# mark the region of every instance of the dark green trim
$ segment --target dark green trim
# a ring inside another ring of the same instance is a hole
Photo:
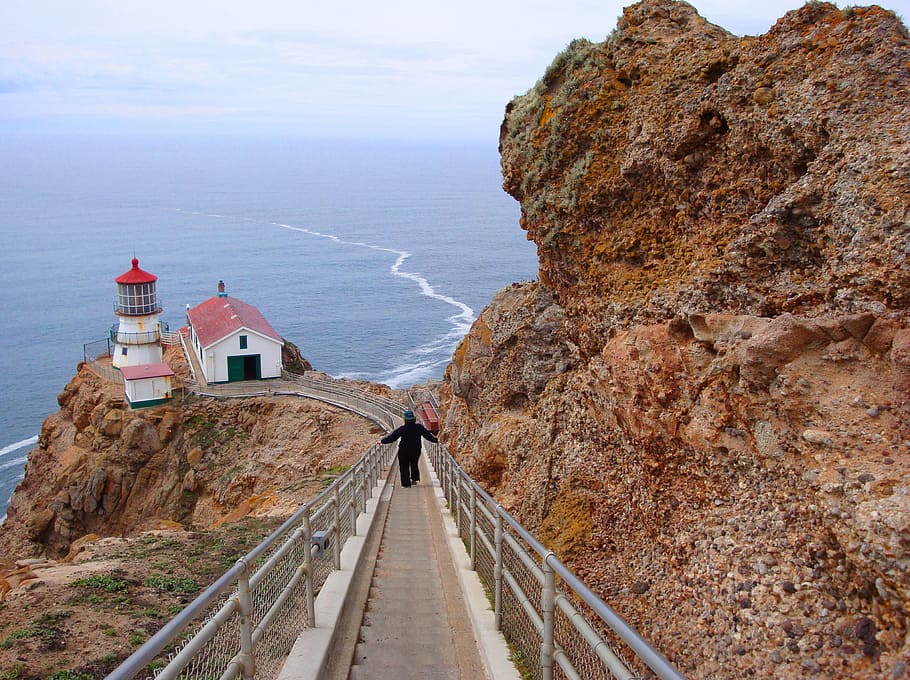
[[[170,397],[163,398],[151,400],[132,402],[127,395],[126,399],[129,404],[131,409],[137,409],[161,405],[167,403],[170,399]]]

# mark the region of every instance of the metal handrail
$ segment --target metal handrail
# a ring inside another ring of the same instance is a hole
[[[544,680],[552,679],[554,663],[567,677],[589,677],[593,670],[580,671],[576,666],[592,659],[577,660],[566,641],[555,638],[555,617],[562,616],[582,645],[601,665],[596,671],[605,677],[632,680],[639,677],[599,630],[609,630],[634,653],[637,660],[662,680],[683,680],[684,676],[615,611],[604,602],[467,474],[442,445],[436,444],[429,449],[461,538],[471,549],[484,551],[493,563],[492,573],[478,574],[494,601],[494,617],[497,629],[504,632],[515,625],[507,618],[524,616],[524,622],[538,634],[539,654],[524,654],[536,667],[537,674]],[[537,582],[541,590],[540,603],[536,607],[511,569],[517,569]],[[511,596],[519,607],[506,613],[501,601]],[[593,625],[576,605],[580,600],[596,618]],[[516,554],[511,568],[504,565],[504,549]],[[509,639],[512,645],[529,647],[531,643],[525,639]],[[558,581],[566,592],[559,592],[555,586]]]
[[[647,668],[662,680],[684,680],[671,664],[486,492],[461,467],[441,444],[430,444],[429,453],[460,535],[469,548],[472,565],[493,599],[495,624],[542,680],[552,680],[555,666],[568,678],[612,678],[635,680],[644,676],[632,670]],[[305,627],[313,625],[313,595],[321,585],[312,548],[313,526],[318,521],[333,537],[333,567],[339,568],[338,548],[356,529],[356,517],[366,506],[366,495],[379,478],[379,470],[392,462],[393,447],[374,445],[357,463],[311,501],[306,504],[159,631],[108,677],[119,680],[135,677],[204,612],[213,613],[155,677],[162,679],[176,677],[205,654],[209,642],[219,635],[229,635],[230,656],[221,665],[188,675],[192,677],[249,678],[270,676],[256,665],[274,623],[290,625],[280,614],[288,602],[305,614]],[[316,378],[289,375],[274,384],[291,386],[286,393],[310,396],[367,416],[386,429],[393,429],[404,407],[393,400],[345,385]],[[284,567],[292,573],[275,597],[258,603],[264,612],[258,622],[253,620],[254,600],[275,566],[300,548],[303,555]],[[627,661],[604,632],[610,633],[636,655],[637,667]],[[521,578],[535,582],[540,590],[539,604],[526,591]],[[279,645],[266,648],[271,658],[291,651]],[[300,581],[306,582],[301,602],[295,592]],[[228,590],[232,593],[217,611],[211,612]],[[512,635],[524,625],[533,635]],[[492,562],[492,569],[485,572],[480,566],[480,561]],[[530,651],[536,634],[538,654]]]
[[[226,592],[231,591],[229,599],[214,612],[154,676],[161,679],[177,677],[192,663],[205,653],[206,645],[230,627],[230,623],[239,612],[240,638],[231,644],[237,651],[223,666],[207,670],[205,676],[252,678],[257,654],[270,627],[282,618],[278,615],[293,596],[299,582],[305,580],[305,602],[301,604],[306,613],[305,627],[314,626],[313,597],[325,578],[319,580],[311,548],[313,517],[324,519],[335,544],[333,565],[338,569],[338,546],[356,531],[356,518],[366,509],[366,498],[378,480],[380,471],[389,465],[394,454],[393,446],[373,445],[361,459],[312,500],[305,504],[153,636],[107,677],[118,680],[135,677],[178,640],[188,625],[217,606]],[[391,429],[404,408],[401,404],[359,390],[324,383],[310,386],[315,399],[331,393],[340,405],[342,395],[347,395],[346,409],[362,414],[387,430]],[[261,602],[267,613],[255,625],[250,614],[257,591],[278,565],[291,559],[298,548],[302,549],[303,561],[290,564],[293,574],[276,599]],[[341,495],[350,496],[350,514],[335,511]],[[289,653],[290,649],[277,649],[273,646],[268,649],[270,655]],[[294,394],[309,396],[300,384]]]

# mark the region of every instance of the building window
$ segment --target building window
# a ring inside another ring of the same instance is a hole
[[[239,345],[240,349],[247,349],[247,336],[245,335],[240,335],[239,338]]]
[[[123,348],[122,346],[121,352],[122,356],[127,356],[128,350],[128,348],[124,346]]]

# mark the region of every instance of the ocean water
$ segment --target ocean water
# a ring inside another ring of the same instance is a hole
[[[85,343],[105,338],[112,324],[116,287],[113,279],[129,269],[134,253],[143,269],[156,275],[163,319],[174,329],[184,324],[184,309],[212,296],[222,278],[228,293],[258,307],[280,334],[297,345],[315,368],[336,376],[355,377],[402,387],[441,376],[459,339],[498,289],[512,282],[537,277],[537,253],[518,225],[519,205],[502,191],[496,143],[289,140],[245,138],[20,137],[0,138],[0,345],[3,361],[0,419],[0,514],[4,512],[44,418],[57,410],[56,396],[74,373]]]

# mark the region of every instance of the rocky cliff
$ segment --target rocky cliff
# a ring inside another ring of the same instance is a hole
[[[30,453],[24,478],[17,488],[0,535],[0,676],[11,678],[38,677],[104,677],[155,631],[298,508],[353,463],[376,441],[379,430],[357,415],[314,401],[291,396],[268,396],[226,400],[197,397],[178,389],[169,405],[132,411],[125,403],[122,384],[103,380],[85,363],[57,398],[61,409],[43,423],[37,447]],[[182,353],[172,347],[165,358],[182,381],[189,377]],[[294,346],[286,344],[284,363],[308,371],[310,367]],[[359,387],[389,395],[387,387],[358,383]]]
[[[603,43],[572,42],[529,92],[508,104],[500,138],[504,188],[521,203],[521,225],[538,246],[541,280],[501,290],[458,349],[444,387],[445,436],[461,462],[684,672],[694,677],[902,677],[910,660],[907,614],[910,603],[910,261],[910,40],[896,16],[878,7],[843,9],[817,2],[782,17],[766,35],[739,38],[703,20],[688,3],[650,0],[626,8],[615,31]]]
[[[171,406],[131,411],[125,403],[122,384],[104,381],[83,364],[58,398],[60,411],[43,422],[37,448],[30,453],[23,481],[18,486],[0,534],[0,553],[15,558],[33,556],[62,557],[74,541],[90,533],[100,536],[129,536],[141,531],[162,528],[206,529],[250,515],[288,516],[326,482],[327,478],[355,462],[375,440],[377,430],[361,418],[320,403],[287,395],[225,400],[180,395]],[[178,351],[167,357],[179,375],[185,371]]]

